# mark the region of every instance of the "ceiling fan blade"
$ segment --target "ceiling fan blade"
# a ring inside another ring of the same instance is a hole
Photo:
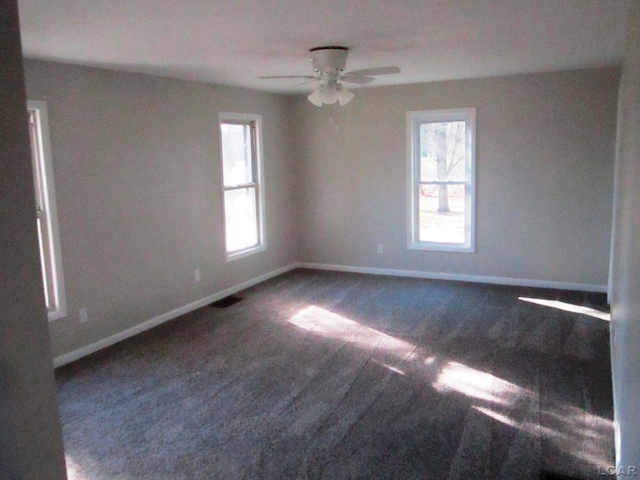
[[[318,80],[317,78],[313,77],[312,78],[312,79],[299,83],[296,84],[289,88],[295,88],[312,83]]]
[[[348,72],[344,75],[349,76],[353,74],[360,76],[369,76],[393,74],[397,74],[401,72],[400,68],[396,66],[389,66],[387,67],[383,67],[366,69],[356,70]]]
[[[375,78],[362,75],[358,74],[348,73],[340,76],[340,80],[344,82],[352,83],[357,84],[367,84],[375,80]]]
[[[314,76],[304,75],[292,75],[288,76],[261,76],[257,78],[262,79],[284,79],[297,78],[312,79],[316,78]]]

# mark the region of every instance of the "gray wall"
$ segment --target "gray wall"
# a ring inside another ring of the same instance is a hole
[[[345,107],[316,108],[303,97],[296,98],[295,115],[300,213],[299,219],[301,261],[309,262],[577,283],[604,286],[607,282],[610,239],[618,69],[600,69],[365,89],[356,91],[355,99]],[[406,247],[406,111],[448,108],[477,107],[477,207],[476,254],[410,251]],[[384,255],[376,254],[377,243],[384,243]]]
[[[0,226],[0,384],[0,479],[58,480],[66,478],[62,440],[53,374],[53,368],[40,272],[35,217],[35,206],[26,112],[26,106],[17,10],[17,2],[3,0],[0,7],[0,97]]]
[[[618,148],[616,166],[616,204],[612,262],[612,295],[610,299],[612,306],[611,339],[615,419],[616,423],[617,462],[619,466],[640,466],[640,192],[637,187],[640,180],[640,2],[634,2],[629,16],[630,20],[626,50],[623,66],[619,102]]]
[[[27,60],[25,70],[28,99],[47,101],[63,261],[69,315],[50,324],[54,355],[65,354],[242,282],[287,265],[297,259],[297,242],[292,200],[293,170],[290,165],[288,100],[278,95],[143,75]],[[220,111],[263,114],[264,168],[268,251],[226,263],[224,256],[223,212],[220,185],[218,115]],[[87,307],[90,321],[80,324],[78,310]],[[193,270],[201,269],[202,281],[196,284]]]
[[[611,221],[614,147],[618,69],[603,69],[469,80],[358,90],[348,106],[317,109],[306,100],[222,86],[27,59],[25,66],[28,99],[47,101],[69,315],[50,324],[54,356],[68,353],[239,283],[299,260],[308,262],[599,285],[607,284]],[[477,229],[475,254],[412,251],[406,250],[406,110],[477,107]],[[268,251],[228,263],[224,259],[217,116],[220,111],[263,114]],[[89,322],[79,323],[78,309],[88,308]],[[202,283],[194,282],[194,269],[202,270]],[[376,254],[377,243],[384,243],[384,255]]]

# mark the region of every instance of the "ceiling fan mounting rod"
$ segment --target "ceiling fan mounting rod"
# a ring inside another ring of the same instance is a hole
[[[321,85],[337,84],[337,83],[339,79],[339,74],[331,72],[320,72],[318,78],[319,81]]]
[[[348,48],[341,46],[326,46],[324,47],[318,47],[314,48],[309,51],[313,68],[318,73],[323,74],[338,75],[346,68],[346,61],[348,54]]]

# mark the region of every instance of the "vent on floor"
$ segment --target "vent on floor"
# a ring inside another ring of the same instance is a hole
[[[566,475],[558,474],[542,471],[540,475],[540,480],[582,480],[575,477],[568,476]]]
[[[226,308],[235,304],[241,301],[243,299],[242,298],[234,295],[230,295],[217,301],[210,304],[211,307],[220,308]]]

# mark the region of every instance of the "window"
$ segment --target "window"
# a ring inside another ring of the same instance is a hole
[[[408,170],[408,249],[470,252],[474,250],[475,168],[475,108],[462,109],[407,112]]]
[[[220,114],[220,123],[225,233],[226,253],[228,261],[266,250],[264,235],[264,191],[262,187],[261,146],[261,115],[232,114]]]
[[[28,113],[33,172],[36,201],[36,216],[39,248],[45,299],[48,315],[50,321],[66,316],[66,303],[64,287],[55,195],[46,103],[41,101],[28,101]]]

